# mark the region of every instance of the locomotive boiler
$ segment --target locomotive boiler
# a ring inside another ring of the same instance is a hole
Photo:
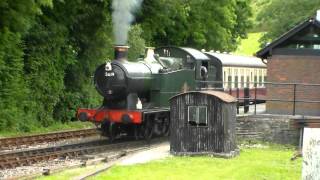
[[[115,46],[115,59],[114,61],[103,64],[96,69],[94,77],[94,81],[97,91],[104,97],[104,101],[103,105],[107,108],[118,108],[135,109],[137,104],[139,100],[145,101],[148,97],[149,92],[151,87],[151,83],[153,78],[152,75],[158,73],[161,67],[159,64],[148,64],[142,61],[134,63],[127,61],[128,46]]]
[[[112,140],[123,135],[132,136],[137,139],[149,139],[153,136],[162,136],[169,134],[170,112],[168,105],[169,98],[181,92],[189,90],[194,90],[208,87],[207,81],[216,81],[216,67],[205,54],[197,50],[189,48],[169,47],[163,47],[148,51],[147,56],[143,59],[137,62],[130,62],[127,57],[128,51],[128,46],[115,46],[115,57],[113,61],[104,63],[97,68],[94,75],[94,82],[96,89],[103,98],[103,103],[99,108],[93,109],[78,109],[77,116],[81,121],[91,121],[99,126],[103,134]]]

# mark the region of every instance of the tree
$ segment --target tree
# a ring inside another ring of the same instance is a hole
[[[95,107],[101,104],[102,99],[95,90],[92,79],[95,69],[100,64],[113,59],[113,39],[111,13],[111,0],[74,0],[70,1],[62,0],[0,0],[0,7],[0,130],[9,128],[21,131],[29,131],[35,126],[48,126],[57,121],[67,122],[74,117],[75,110],[80,107]],[[128,44],[131,48],[129,54],[130,60],[134,60],[144,52],[145,45],[152,46],[171,45],[222,50],[231,50],[235,48],[238,38],[244,36],[250,24],[248,20],[250,9],[246,0],[146,0],[137,14],[137,19],[130,32]]]
[[[217,49],[225,51],[235,49],[239,37],[244,37],[250,25],[249,17],[251,16],[251,9],[247,1],[239,0],[178,0],[174,1],[164,0],[150,0],[143,3],[142,11],[138,17],[138,23],[141,23],[145,33],[144,37],[148,43],[153,42],[154,46],[165,45],[190,46],[200,49],[204,48],[211,49]]]
[[[97,66],[109,59],[113,58],[112,27],[109,5],[110,1],[92,0],[78,0],[76,1],[55,1],[53,11],[48,12],[52,18],[67,28],[68,34],[66,38],[68,47],[70,47],[76,60],[72,63],[67,65],[65,70],[64,83],[65,88],[62,95],[60,97],[60,101],[56,104],[53,117],[63,121],[68,121],[73,118],[77,108],[82,107],[95,107],[100,104],[101,98],[95,90],[92,81],[92,77]]]
[[[145,40],[141,37],[143,33],[143,32],[140,25],[136,25],[132,26],[129,32],[129,35],[128,44],[130,47],[128,54],[128,59],[132,61],[136,60],[138,58],[145,53],[145,49],[146,45],[145,44]]]
[[[0,116],[0,129],[8,128],[13,129],[26,131],[30,130],[26,127],[32,118],[31,110],[30,112],[28,107],[32,106],[32,102],[29,98],[31,91],[28,89],[24,72],[24,54],[23,50],[25,47],[22,39],[28,32],[30,28],[34,25],[36,16],[42,14],[41,7],[49,7],[52,5],[51,0],[41,0],[37,1],[31,0],[20,1],[16,0],[2,0],[0,3],[0,109],[1,107]]]
[[[269,42],[273,40],[289,30],[302,21],[315,15],[316,11],[320,6],[320,1],[300,0],[289,0],[285,1],[281,0],[272,0],[269,4],[265,5],[265,8],[258,14],[257,19],[260,25],[266,27],[267,33],[262,37],[261,42],[263,46],[267,42]]]

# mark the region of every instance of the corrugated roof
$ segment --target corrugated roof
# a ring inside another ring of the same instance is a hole
[[[207,95],[216,97],[223,101],[227,103],[237,102],[237,99],[234,97],[226,93],[219,91],[188,91],[190,92],[181,93],[174,96],[170,98],[170,100],[174,98],[182,95],[195,93],[205,94]]]
[[[230,66],[251,67],[259,67],[266,68],[266,64],[264,64],[261,60],[261,59],[251,56],[244,56],[228,54],[220,53],[206,52],[207,55],[212,56],[219,60],[222,64],[224,66]]]

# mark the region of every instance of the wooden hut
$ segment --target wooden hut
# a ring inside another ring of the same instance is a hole
[[[170,152],[175,155],[206,155],[204,154],[226,157],[232,157],[238,154],[235,137],[236,115],[236,99],[233,97],[225,93],[216,91],[191,91],[174,96],[170,100],[171,121],[170,126]]]

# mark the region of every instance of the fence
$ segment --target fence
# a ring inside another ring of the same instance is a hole
[[[238,99],[237,109],[237,113],[239,113],[239,107],[241,106],[248,107],[250,103],[254,106],[254,114],[258,113],[257,112],[257,104],[263,102],[275,102],[288,103],[285,105],[292,103],[291,115],[297,115],[297,104],[300,103],[306,104],[306,106],[313,104],[320,104],[320,84],[300,83],[289,83],[267,82],[252,82],[246,83],[246,87],[248,83],[250,88],[245,87],[227,88],[223,88],[221,84],[228,84],[230,87],[230,84],[240,84],[237,82],[207,81],[197,81],[198,90],[217,90],[224,91],[232,95]],[[275,98],[280,96],[282,98]],[[317,110],[320,112],[320,109]]]

